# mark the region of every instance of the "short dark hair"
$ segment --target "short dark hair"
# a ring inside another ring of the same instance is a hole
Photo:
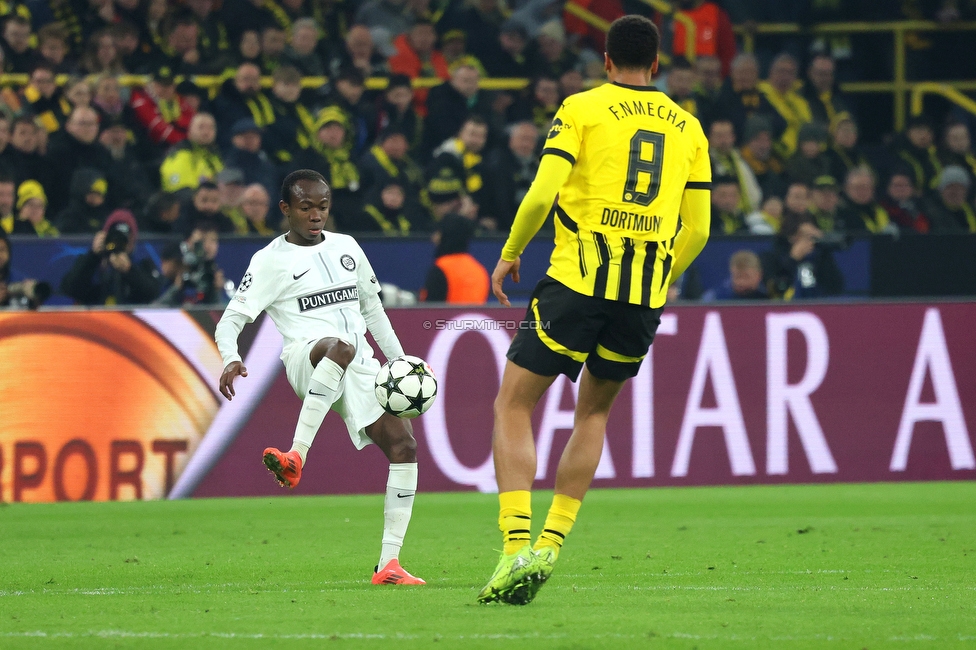
[[[688,60],[687,58],[681,55],[676,55],[671,58],[671,63],[670,70],[693,70],[693,66]]]
[[[646,17],[635,15],[627,15],[617,19],[611,24],[606,37],[606,53],[615,66],[622,69],[649,69],[657,57],[660,40],[659,31],[653,22]]]
[[[284,178],[281,188],[281,200],[289,205],[294,196],[294,188],[298,182],[305,180],[315,182],[319,181],[326,184],[329,187],[328,183],[323,175],[316,171],[309,169],[301,169],[290,173]]]
[[[194,193],[195,194],[202,190],[215,190],[215,191],[219,189],[216,183],[212,181],[204,181],[199,184]]]

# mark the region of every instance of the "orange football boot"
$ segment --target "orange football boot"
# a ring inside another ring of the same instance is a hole
[[[383,569],[375,571],[372,580],[372,584],[377,585],[385,584],[392,585],[425,585],[425,581],[412,575],[403,569],[400,565],[398,559],[394,558],[388,562]]]
[[[291,451],[284,453],[275,448],[265,448],[263,458],[264,464],[274,475],[281,487],[295,488],[301,479],[302,467],[302,461],[297,451]]]

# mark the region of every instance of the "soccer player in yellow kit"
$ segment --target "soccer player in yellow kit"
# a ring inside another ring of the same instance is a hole
[[[688,267],[707,242],[710,218],[708,143],[698,120],[650,84],[657,69],[659,34],[651,20],[630,14],[614,21],[607,33],[605,63],[609,83],[566,99],[553,120],[537,175],[520,208],[492,277],[493,291],[503,305],[510,304],[501,287],[506,275],[519,280],[519,256],[550,213],[554,213],[555,245],[547,275],[534,290],[525,319],[536,326],[520,330],[512,342],[494,410],[493,450],[500,505],[499,525],[505,546],[494,574],[477,598],[481,602],[529,603],[549,576],[592,480],[601,455],[609,411],[625,380],[635,376],[659,325],[668,285]],[[554,498],[539,539],[530,547],[530,492],[537,466],[531,419],[534,407],[559,373],[575,381],[581,374],[574,429],[558,464]]]

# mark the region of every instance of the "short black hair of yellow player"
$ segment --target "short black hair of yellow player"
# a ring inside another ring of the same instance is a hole
[[[316,171],[309,169],[301,169],[290,173],[284,178],[281,188],[281,200],[289,205],[294,197],[294,187],[302,180],[325,182],[328,187],[328,183],[322,174]]]
[[[617,68],[630,70],[643,69],[650,69],[657,57],[660,37],[657,27],[652,21],[642,16],[634,15],[628,15],[619,18],[612,23],[607,33],[606,40],[606,52],[609,58]]]

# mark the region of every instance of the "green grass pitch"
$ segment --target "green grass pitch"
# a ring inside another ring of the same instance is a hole
[[[976,486],[972,483],[895,484],[612,490],[591,491],[550,581],[530,606],[478,605],[474,600],[497,561],[496,496],[476,494],[419,494],[402,559],[406,568],[429,581],[426,587],[375,587],[369,584],[381,532],[382,496],[203,500],[132,503],[13,504],[0,507],[0,648],[392,647],[677,648],[976,648]],[[551,494],[540,492],[534,497],[534,531],[540,528]]]

